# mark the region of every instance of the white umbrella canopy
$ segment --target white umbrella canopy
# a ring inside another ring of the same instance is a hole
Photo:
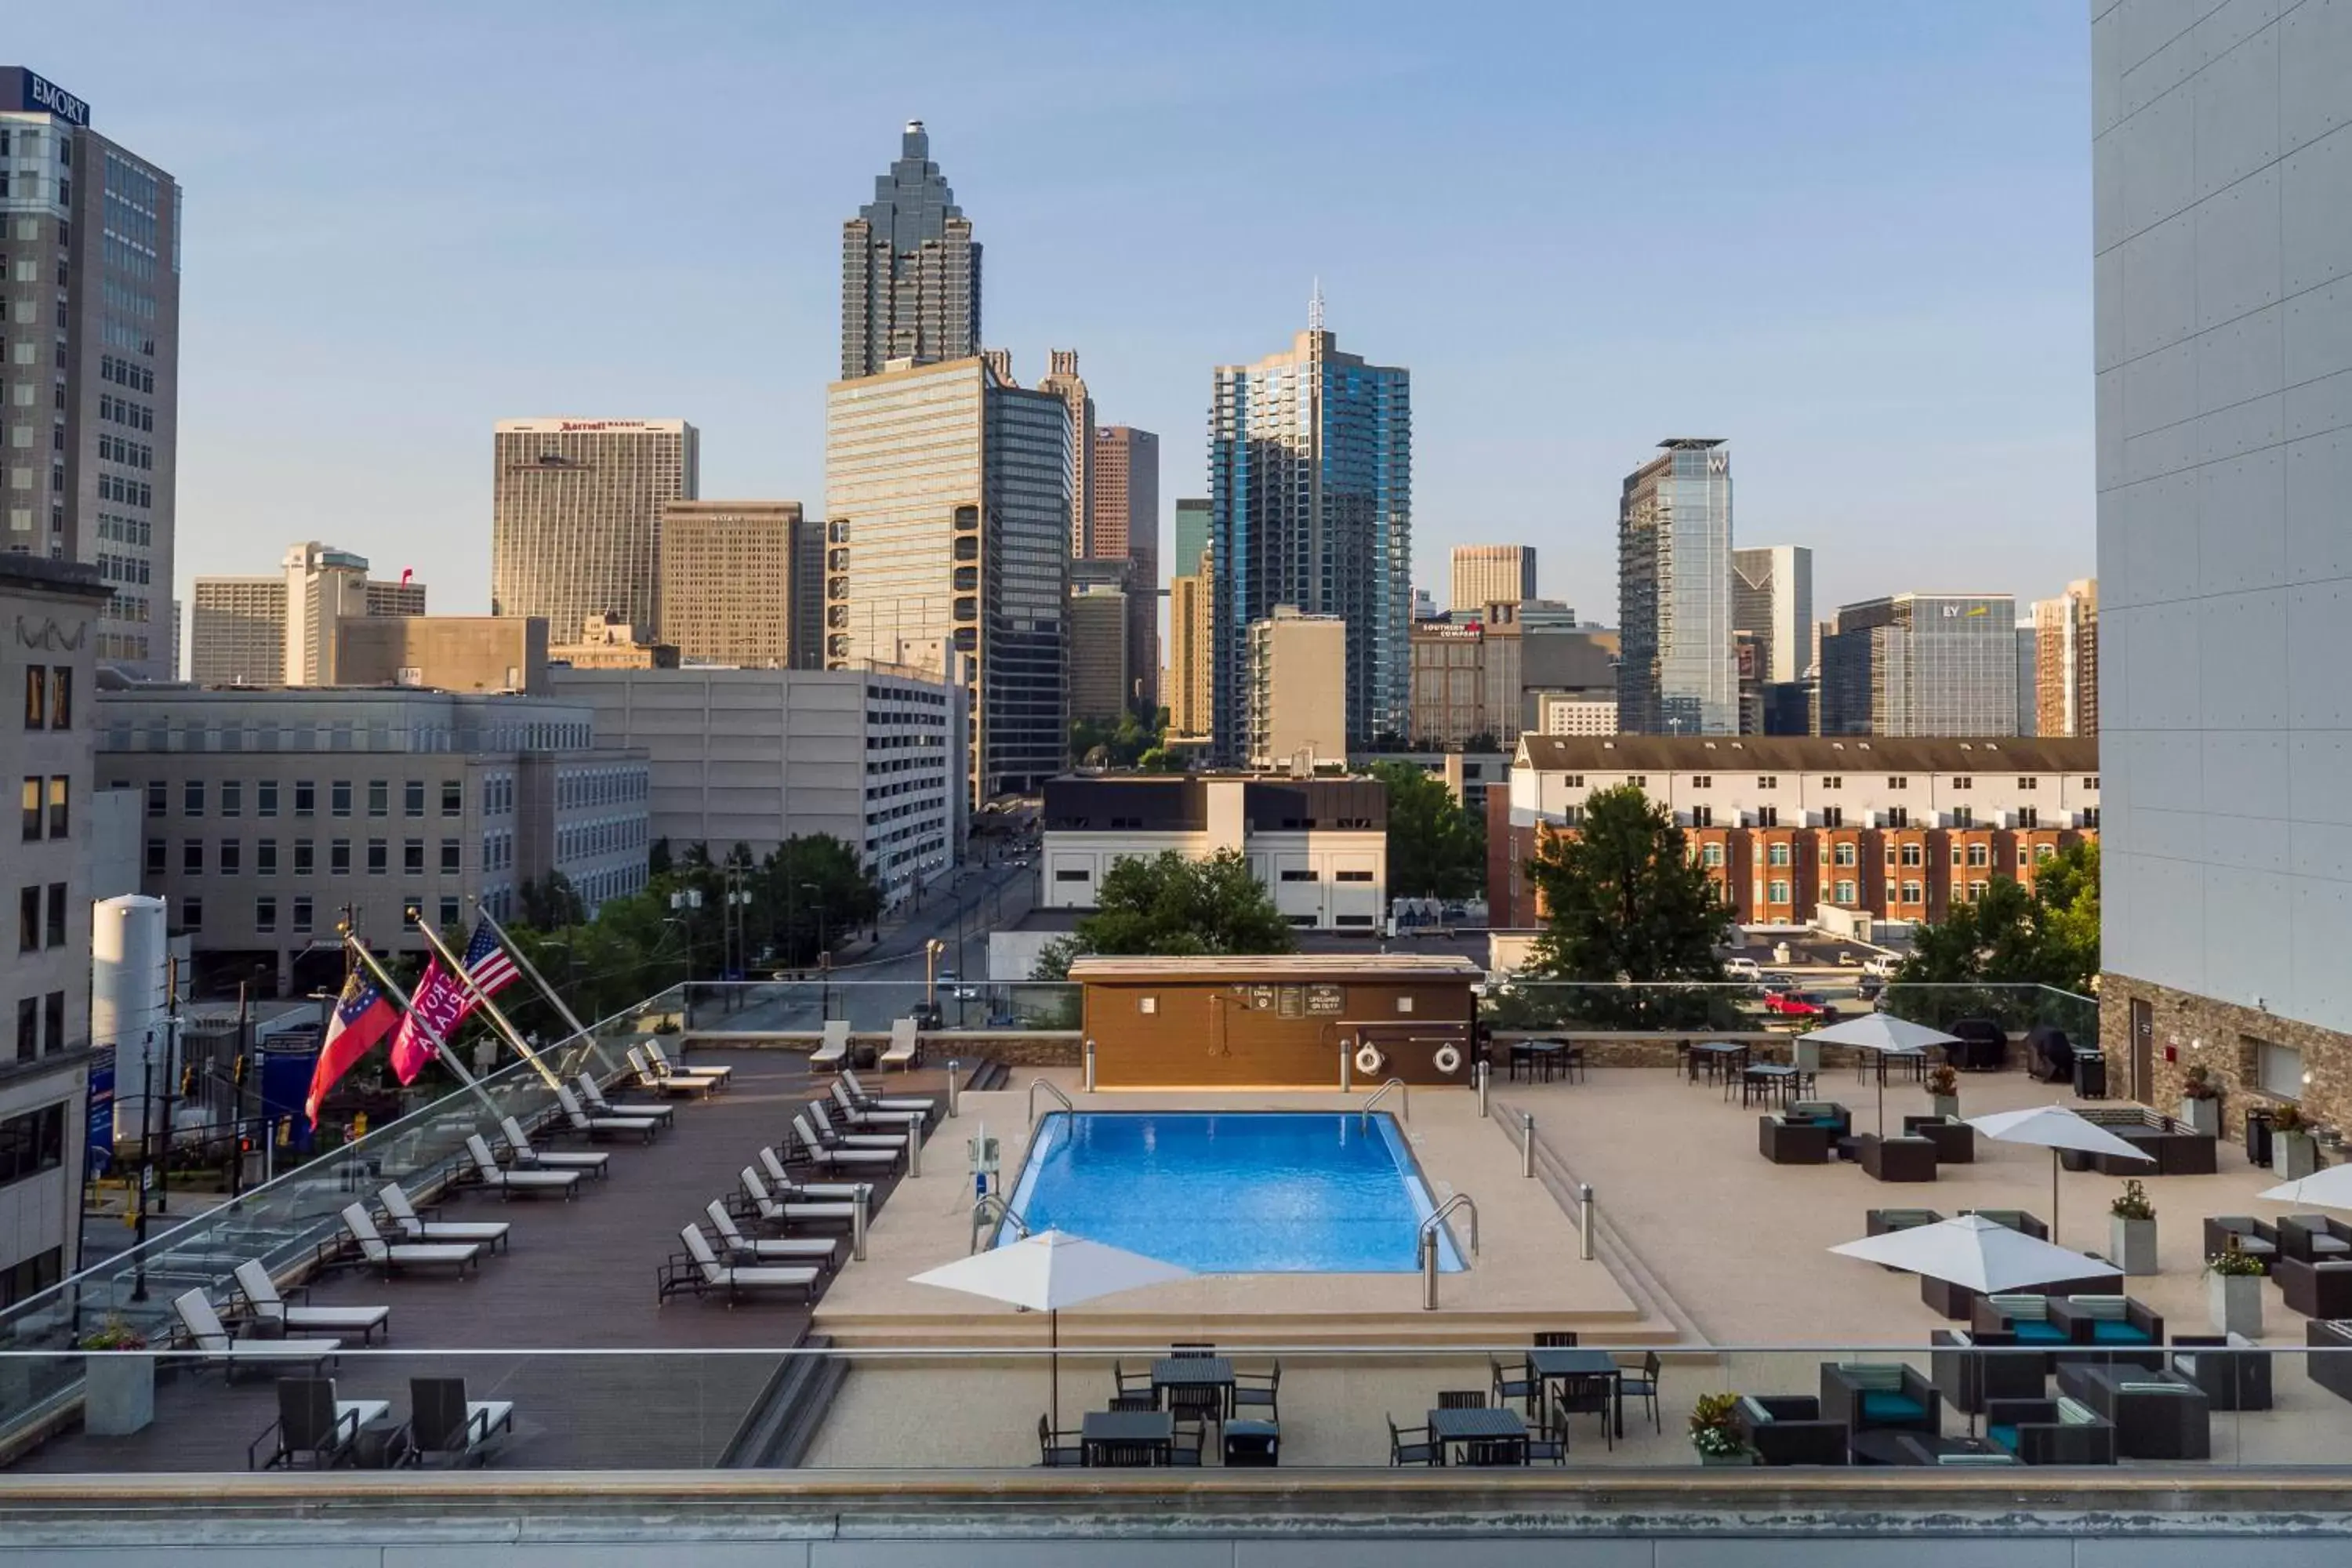
[[[1809,1032],[1800,1037],[1810,1042],[1839,1045],[1888,1054],[1917,1055],[1931,1046],[1958,1044],[1957,1037],[1884,1013],[1874,1012]],[[1878,1132],[1884,1133],[1884,1071],[1879,1076],[1877,1097]]]
[[[1968,1124],[1994,1141],[2044,1146],[2052,1150],[2052,1236],[2058,1234],[2058,1181],[2060,1151],[2069,1150],[2153,1163],[2153,1156],[2065,1107],[2053,1104],[1970,1118]]]
[[[911,1277],[911,1282],[953,1289],[1049,1314],[1049,1342],[1058,1349],[1058,1310],[1116,1293],[1191,1277],[1190,1269],[1056,1230],[1048,1230],[960,1259]],[[1058,1426],[1058,1354],[1052,1359],[1054,1424]]]
[[[2266,1200],[2326,1207],[2352,1209],[2352,1164],[2338,1164],[2315,1173],[2311,1175],[2266,1189],[2258,1195]]]
[[[1987,1294],[2023,1289],[2033,1285],[2121,1272],[2114,1267],[1997,1224],[1974,1214],[1835,1246],[1832,1253],[1916,1273]]]

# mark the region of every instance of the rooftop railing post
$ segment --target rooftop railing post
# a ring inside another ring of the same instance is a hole
[[[1090,1094],[1096,1092],[1097,1082],[1096,1061],[1096,1046],[1092,1037],[1087,1037],[1084,1047],[1084,1090]]]
[[[1580,1184],[1579,1190],[1579,1204],[1580,1258],[1588,1262],[1594,1258],[1594,1220],[1595,1216],[1593,1189],[1590,1184]]]
[[[872,1189],[870,1184],[861,1184],[857,1186],[852,1204],[852,1237],[854,1260],[863,1262],[866,1257],[866,1237]]]
[[[1352,1066],[1351,1054],[1348,1045],[1343,1042],[1339,1048],[1339,1091],[1343,1094],[1350,1092]]]
[[[1435,1310],[1438,1307],[1438,1248],[1434,1231],[1423,1229],[1418,1238],[1419,1263],[1423,1281],[1423,1310]]]
[[[919,1179],[921,1174],[922,1152],[924,1134],[921,1123],[918,1122],[908,1127],[908,1180]]]
[[[951,1120],[960,1116],[960,1096],[959,1075],[961,1064],[959,1059],[951,1058],[946,1064],[947,1079],[946,1093],[947,1116]]]
[[[1534,1119],[1531,1112],[1522,1111],[1522,1177],[1531,1179],[1535,1176],[1535,1156]]]
[[[1490,1117],[1489,1098],[1490,1063],[1481,1059],[1475,1067],[1475,1084],[1479,1115],[1483,1120]]]

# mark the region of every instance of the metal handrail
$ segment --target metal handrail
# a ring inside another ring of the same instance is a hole
[[[1455,1194],[1446,1199],[1421,1224],[1417,1237],[1417,1260],[1423,1282],[1423,1310],[1432,1311],[1438,1309],[1439,1252],[1438,1239],[1445,1216],[1457,1207],[1467,1207],[1470,1215],[1471,1250],[1475,1257],[1479,1251],[1479,1224],[1476,1205],[1465,1194]]]
[[[1010,1223],[1024,1238],[1032,1234],[1030,1228],[1021,1217],[1011,1210],[1006,1200],[1000,1194],[983,1194],[973,1205],[971,1218],[971,1232],[968,1243],[968,1255],[979,1251],[979,1238],[987,1220],[988,1213],[992,1207],[1002,1222]]]
[[[1480,1252],[1478,1212],[1475,1202],[1465,1194],[1457,1193],[1444,1200],[1420,1226],[1420,1234],[1428,1237],[1441,1226],[1448,1215],[1458,1207],[1465,1207],[1469,1210],[1471,1250],[1475,1257]]]
[[[1368,1099],[1360,1110],[1360,1127],[1368,1128],[1370,1116],[1372,1110],[1391,1089],[1399,1091],[1401,1107],[1407,1123],[1411,1121],[1409,1086],[1400,1078],[1392,1077],[1385,1082]]]
[[[1036,1119],[1034,1105],[1036,1091],[1042,1089],[1066,1110],[1075,1114],[1075,1105],[1066,1094],[1051,1082],[1041,1078],[1034,1079],[1028,1089],[1027,1110],[1028,1124],[1034,1128]]]

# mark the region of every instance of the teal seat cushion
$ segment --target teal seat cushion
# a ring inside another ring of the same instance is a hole
[[[2010,1325],[2020,1342],[2065,1342],[2067,1336],[2059,1326],[2045,1321],[2027,1320],[2012,1320]]]
[[[2149,1343],[2149,1338],[2145,1331],[2128,1322],[2102,1320],[2093,1323],[2093,1343]]]
[[[1916,1420],[1926,1415],[1925,1408],[1918,1400],[1904,1394],[1881,1391],[1864,1391],[1862,1395],[1861,1409],[1864,1419],[1881,1422],[1896,1422]]]
[[[2013,1454],[2018,1450],[2018,1429],[2012,1425],[1997,1425],[1987,1427],[1987,1436],[1994,1445]]]

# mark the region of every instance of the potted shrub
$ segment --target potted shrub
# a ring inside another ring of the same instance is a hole
[[[93,1436],[127,1436],[142,1430],[153,1422],[155,1361],[144,1334],[120,1315],[110,1315],[79,1341],[79,1349],[93,1352],[85,1361],[84,1428]]]
[[[1699,1396],[1687,1423],[1692,1444],[1701,1464],[1707,1467],[1752,1465],[1754,1458],[1733,1422],[1738,1397],[1727,1392]]]
[[[2316,1142],[2298,1106],[2289,1101],[2277,1106],[2273,1116],[2272,1171],[2284,1181],[2298,1180],[2316,1171]]]
[[[2110,1257],[2126,1276],[2153,1275],[2158,1272],[2157,1215],[2139,1179],[2127,1180],[2121,1194],[2111,1201]]]
[[[2262,1260],[2242,1250],[2236,1237],[2231,1236],[2226,1250],[2209,1260],[2206,1270],[2209,1317],[2216,1331],[2241,1334],[2250,1340],[2260,1340],[2263,1331],[2263,1276]]]
[[[2219,1090],[2210,1080],[2210,1069],[2201,1064],[2187,1068],[2179,1110],[2179,1119],[2195,1131],[2205,1136],[2219,1136],[2221,1105]]]
[[[1927,1075],[1926,1085],[1930,1100],[1932,1114],[1942,1119],[1955,1120],[1958,1117],[1958,1078],[1956,1069],[1948,1064],[1935,1068]]]

